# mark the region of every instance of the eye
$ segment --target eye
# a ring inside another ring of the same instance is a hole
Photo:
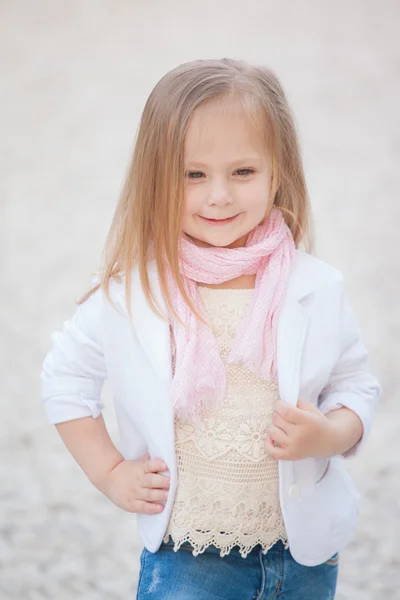
[[[189,179],[199,179],[203,177],[204,173],[199,171],[190,171],[186,174]]]
[[[240,176],[246,176],[250,175],[254,173],[254,170],[249,168],[243,168],[245,169],[240,169],[235,172]]]

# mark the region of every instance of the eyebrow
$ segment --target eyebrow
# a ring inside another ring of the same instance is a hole
[[[229,166],[233,167],[236,165],[246,164],[257,163],[261,162],[261,157],[257,156],[249,156],[233,161],[234,162],[228,164],[227,166]],[[192,167],[199,168],[206,168],[209,166],[205,163],[203,163],[196,161],[191,161],[185,164],[186,168]]]

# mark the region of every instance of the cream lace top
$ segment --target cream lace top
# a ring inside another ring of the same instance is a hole
[[[235,545],[244,559],[254,546],[261,544],[264,554],[280,539],[288,546],[279,500],[278,461],[269,457],[264,450],[265,431],[270,424],[278,394],[277,383],[263,381],[241,365],[227,365],[227,389],[224,403],[221,409],[208,412],[204,411],[201,424],[196,426],[175,416],[175,443],[178,467],[178,485],[173,508],[164,541],[173,540],[176,552],[185,541],[190,542],[195,557],[212,544],[220,549],[220,555],[225,557]],[[200,287],[200,295],[219,347],[221,357],[225,364],[234,339],[237,327],[251,301],[253,289],[220,289]]]

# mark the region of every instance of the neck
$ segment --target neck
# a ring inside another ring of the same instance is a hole
[[[222,282],[217,284],[197,284],[205,287],[221,289],[251,289],[255,287],[256,274],[251,275],[242,275],[229,281]]]

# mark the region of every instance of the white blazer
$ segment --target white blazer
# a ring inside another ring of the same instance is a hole
[[[100,398],[103,381],[108,378],[111,385],[120,434],[120,451],[126,459],[137,459],[148,450],[151,456],[163,459],[168,466],[171,477],[169,497],[162,512],[154,515],[137,514],[139,533],[146,548],[153,553],[157,551],[165,534],[172,509],[177,485],[177,468],[174,444],[174,417],[169,393],[171,380],[171,357],[169,325],[152,311],[144,297],[137,268],[132,273],[132,303],[133,329],[128,317],[125,304],[124,282],[111,284],[111,297],[117,309],[113,308],[100,290],[78,308],[74,316],[64,324],[62,331],[52,334],[53,346],[44,360],[42,374],[42,399],[51,424],[89,416],[98,417],[103,407]],[[277,345],[278,381],[281,400],[295,406],[299,397],[318,405],[324,413],[344,405],[354,411],[362,421],[364,428],[362,440],[345,455],[354,456],[367,437],[380,392],[379,383],[367,370],[367,353],[360,340],[359,329],[343,285],[342,274],[322,261],[296,250],[296,258],[279,318]],[[356,528],[360,496],[344,466],[345,456],[335,456],[329,460],[310,458],[294,461],[279,461],[279,490],[281,507],[291,552],[295,560],[304,565],[313,566],[326,561],[350,541]],[[166,314],[154,261],[149,265],[150,279],[156,298]]]

